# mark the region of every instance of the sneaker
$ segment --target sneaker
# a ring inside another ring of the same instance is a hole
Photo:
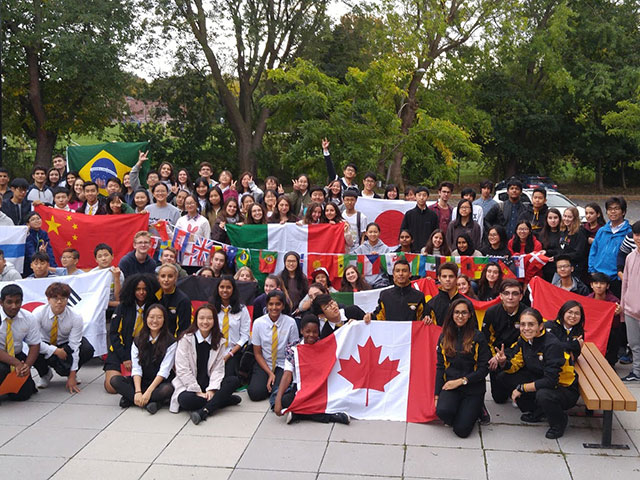
[[[634,372],[630,372],[627,376],[621,378],[621,379],[623,382],[627,382],[640,381],[640,376],[636,375]]]
[[[237,405],[241,403],[242,402],[242,398],[240,396],[236,395],[231,395],[229,399],[227,404],[230,406]]]
[[[545,418],[544,414],[536,412],[526,412],[521,415],[520,420],[527,423],[538,423],[542,422],[546,419]]]
[[[491,422],[491,417],[489,412],[485,405],[483,405],[482,410],[479,417],[479,421],[480,425],[484,425],[485,426],[490,424]]]
[[[190,414],[190,418],[194,425],[198,425],[203,419],[199,411],[192,411]]]
[[[350,417],[347,413],[343,412],[338,412],[340,413],[332,414],[331,417],[333,418],[331,418],[334,423],[338,423],[348,425],[350,424]]]
[[[159,407],[157,402],[150,402],[146,405],[145,409],[152,415],[156,413],[158,411]]]
[[[568,422],[568,414],[564,413],[563,419],[560,425],[550,427],[544,436],[549,439],[556,439],[562,437],[566,429]]]
[[[124,397],[121,397],[120,401],[119,402],[119,406],[122,408],[127,408],[133,405],[133,402],[132,402]]]
[[[619,358],[619,363],[625,365],[631,364],[632,362],[632,356],[628,354],[626,355],[624,355]]]
[[[53,376],[53,372],[52,371],[50,367],[45,375],[40,377],[36,383],[36,387],[40,389],[45,389],[48,387]]]
[[[295,422],[297,419],[297,415],[290,411],[288,412],[287,412],[285,420],[287,425]]]

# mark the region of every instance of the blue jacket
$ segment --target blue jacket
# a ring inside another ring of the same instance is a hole
[[[39,250],[40,245],[43,243],[47,244],[46,252],[49,257],[49,262],[51,267],[57,267],[56,260],[51,246],[49,237],[47,232],[43,229],[37,230],[29,229],[25,244],[25,253],[23,273],[25,277],[34,272],[30,268],[32,255]]]
[[[624,220],[623,224],[619,230],[614,234],[611,229],[611,225],[609,221],[601,228],[597,232],[590,249],[589,256],[588,269],[589,273],[600,272],[609,276],[611,280],[617,279],[617,256],[621,245],[626,235],[631,232],[631,227],[628,221]]]

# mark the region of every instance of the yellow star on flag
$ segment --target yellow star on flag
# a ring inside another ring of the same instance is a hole
[[[78,239],[77,235],[73,235],[72,238],[73,240],[77,240]]]
[[[68,215],[66,218],[67,221],[71,221],[72,220],[72,216]]]
[[[77,224],[73,224],[72,227],[74,230],[78,229],[78,225]]]
[[[54,216],[52,215],[50,220],[47,220],[46,223],[48,226],[48,233],[54,232],[58,235],[60,235],[58,229],[61,225],[61,224],[56,222]]]
[[[66,243],[67,247],[71,247],[72,244],[71,241],[67,241]]]

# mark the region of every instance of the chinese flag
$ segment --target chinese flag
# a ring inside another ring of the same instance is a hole
[[[93,216],[56,209],[40,205],[35,208],[42,218],[42,228],[48,232],[51,246],[58,262],[64,248],[76,248],[80,253],[78,268],[85,269],[92,268],[96,266],[93,250],[98,243],[106,243],[113,249],[115,265],[127,253],[133,249],[133,236],[140,230],[148,231],[148,213],[142,214],[101,215]]]

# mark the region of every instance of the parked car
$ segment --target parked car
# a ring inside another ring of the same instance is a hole
[[[574,202],[564,195],[554,190],[547,190],[547,204],[549,208],[557,208],[560,212],[562,214],[566,208],[572,207],[572,206],[577,208],[580,215],[581,222],[586,222],[585,209]],[[522,203],[531,204],[531,197],[533,193],[533,188],[524,188],[521,197]],[[508,194],[506,189],[497,190],[493,199],[501,203],[508,200]]]
[[[528,188],[533,189],[537,187],[542,187],[548,190],[557,190],[558,184],[549,177],[543,175],[532,173],[534,174],[519,174],[514,176],[522,182],[524,188]],[[505,189],[509,179],[505,179],[496,184],[495,190]]]

